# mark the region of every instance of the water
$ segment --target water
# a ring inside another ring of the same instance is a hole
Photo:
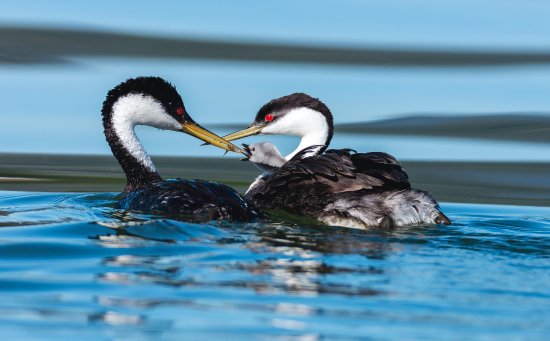
[[[550,332],[550,208],[459,204],[443,204],[443,210],[455,221],[452,226],[411,227],[392,231],[366,231],[329,227],[296,226],[283,223],[233,224],[226,223],[194,224],[119,211],[113,205],[116,193],[93,194],[10,192],[0,192],[0,291],[0,330],[4,339],[24,338],[73,339],[77,335],[84,340],[113,339],[188,339],[210,338],[237,339],[293,338],[306,340],[370,338],[375,339],[544,339]]]

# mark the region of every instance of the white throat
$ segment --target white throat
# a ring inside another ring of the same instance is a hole
[[[180,130],[181,126],[179,122],[167,114],[160,102],[149,96],[145,96],[140,94],[129,94],[117,100],[112,109],[112,125],[117,135],[128,152],[147,168],[152,171],[156,171],[155,166],[140,142],[134,131],[135,125],[146,125],[167,130]]]
[[[329,133],[329,127],[325,117],[319,112],[309,108],[301,107],[292,110],[262,130],[262,134],[277,134],[297,136],[302,136],[299,146],[294,151],[284,158],[288,161],[300,151],[307,147],[318,145],[322,146],[326,143]],[[306,156],[315,155],[321,147],[311,149]]]

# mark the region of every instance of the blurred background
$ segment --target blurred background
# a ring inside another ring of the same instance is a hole
[[[104,138],[100,118],[101,105],[108,90],[127,78],[142,75],[160,75],[176,85],[192,117],[221,135],[249,124],[262,104],[273,98],[300,91],[322,99],[333,112],[337,126],[333,147],[352,147],[360,151],[386,151],[404,160],[550,161],[550,121],[550,2],[540,0],[476,0],[444,1],[426,0],[399,2],[377,1],[287,1],[267,2],[239,0],[235,1],[96,1],[92,2],[54,1],[20,1],[0,4],[0,153],[111,154]],[[138,133],[150,154],[177,156],[222,156],[220,151],[182,134],[138,127]],[[262,136],[247,141],[269,140],[276,143],[286,152],[295,148],[296,138]]]

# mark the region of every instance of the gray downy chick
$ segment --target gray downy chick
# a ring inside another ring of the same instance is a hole
[[[283,166],[286,162],[286,160],[281,154],[275,145],[269,142],[260,142],[251,145],[243,144],[243,149],[247,155],[247,158],[243,159],[251,162],[258,168],[263,172],[270,173],[279,168]]]

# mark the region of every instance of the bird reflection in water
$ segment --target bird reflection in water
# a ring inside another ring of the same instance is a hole
[[[125,217],[126,221],[118,227],[113,235],[97,237],[102,246],[110,248],[138,248],[161,244],[172,244],[161,249],[162,255],[142,255],[129,253],[105,258],[104,266],[117,271],[106,271],[98,276],[99,280],[126,284],[139,283],[151,283],[179,287],[195,287],[248,288],[263,294],[282,292],[310,296],[326,294],[369,296],[383,293],[366,285],[343,282],[341,274],[360,276],[362,283],[369,283],[369,279],[383,274],[382,270],[374,265],[364,268],[355,268],[327,260],[327,256],[341,254],[353,254],[375,260],[384,258],[393,249],[392,243],[382,242],[383,237],[377,233],[358,232],[328,227],[297,228],[279,224],[273,224],[267,228],[253,224],[235,225],[198,225],[162,220],[153,222],[137,221]],[[238,258],[234,254],[236,248],[241,250]],[[155,237],[151,238],[153,229]]]
[[[237,313],[262,319],[264,325],[290,335],[308,335],[315,340],[319,335],[312,334],[307,316],[329,316],[336,321],[342,318],[370,319],[374,316],[368,302],[376,303],[380,297],[391,295],[387,290],[388,276],[380,261],[400,252],[400,240],[417,232],[364,231],[318,226],[298,227],[283,223],[259,224],[231,224],[227,223],[195,224],[151,216],[119,212],[106,223],[112,233],[97,236],[96,243],[110,250],[96,273],[96,281],[112,289],[97,295],[96,302],[103,310],[96,321],[111,325],[117,320],[140,323],[140,329],[178,332],[194,325],[191,321],[214,314],[232,314]],[[339,296],[352,299],[353,305],[332,305],[326,303]],[[234,323],[240,319],[227,320],[228,328]],[[123,315],[119,320],[109,311]]]

